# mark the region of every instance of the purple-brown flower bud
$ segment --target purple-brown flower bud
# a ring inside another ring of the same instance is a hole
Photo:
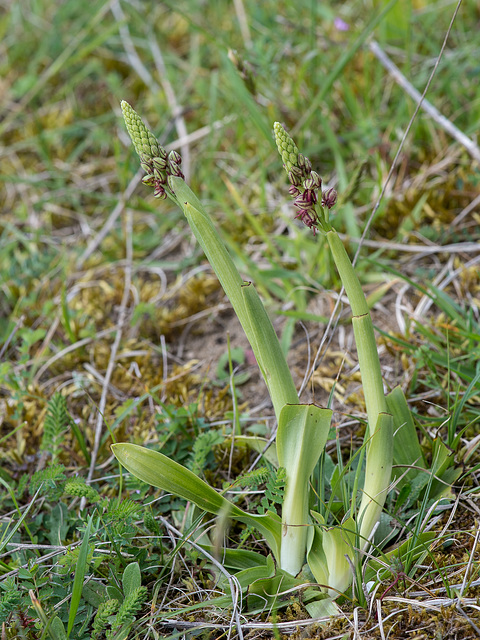
[[[173,163],[169,163],[168,168],[167,170],[169,175],[179,177],[183,179],[184,179],[184,175],[180,168],[177,164]]]
[[[180,155],[177,151],[173,150],[168,154],[168,160],[169,164],[174,163],[178,165],[182,163],[182,159]]]
[[[164,188],[161,184],[157,182],[155,185],[154,196],[155,198],[164,199],[168,196],[167,195],[166,192]]]
[[[322,197],[322,203],[321,201],[322,206],[326,207],[330,209],[331,208],[336,204],[337,198],[337,191],[333,188],[331,188],[323,192]]]
[[[149,162],[142,161],[140,164],[141,164],[141,168],[148,174],[150,174],[152,171],[152,164]]]
[[[155,168],[154,171],[155,180],[160,184],[164,185],[166,184],[167,176],[166,171],[161,171]]]
[[[294,205],[302,209],[307,209],[312,208],[317,201],[316,195],[314,191],[306,189],[306,190],[294,199]]]
[[[316,189],[320,188],[322,184],[322,180],[318,173],[314,172],[316,171],[311,171],[310,175],[310,179],[314,180],[313,181],[313,188]]]
[[[151,187],[155,186],[156,181],[155,176],[151,174],[146,174],[142,179],[142,183],[146,185],[147,186],[151,186]]]
[[[301,209],[295,217],[301,220],[303,224],[304,224],[309,228],[313,230],[313,235],[316,235],[316,230],[318,226],[318,223],[315,217],[311,215],[309,211]]]
[[[300,175],[295,171],[292,169],[296,169],[296,167],[292,167],[291,171],[288,172],[288,178],[291,184],[296,187],[301,185],[302,183],[301,175]]]
[[[154,168],[160,171],[164,171],[166,169],[167,165],[167,161],[166,157],[156,157],[152,160]]]

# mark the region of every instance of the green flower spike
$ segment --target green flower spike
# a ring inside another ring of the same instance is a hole
[[[294,167],[300,168],[299,161],[299,151],[294,142],[282,125],[278,122],[274,122],[274,131],[276,144],[283,161],[287,173],[291,172]]]
[[[155,137],[146,126],[141,118],[135,111],[126,101],[122,101],[121,106],[127,130],[134,145],[136,151],[139,156],[142,163],[152,162],[153,158],[165,156],[165,153],[158,143]]]
[[[176,201],[173,190],[168,187],[168,176],[176,176],[184,180],[184,176],[180,168],[181,156],[175,151],[171,151],[169,155],[164,148],[160,146],[155,137],[146,126],[141,118],[126,101],[122,101],[121,106],[127,130],[134,145],[136,151],[140,158],[140,165],[147,175],[141,180],[145,185],[154,187],[154,197],[164,199],[168,195]]]

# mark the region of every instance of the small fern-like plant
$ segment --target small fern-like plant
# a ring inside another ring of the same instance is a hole
[[[66,397],[57,391],[48,402],[44,422],[44,428],[40,450],[50,453],[52,465],[56,463],[60,452],[60,447],[63,437],[71,422],[71,417],[67,408]]]

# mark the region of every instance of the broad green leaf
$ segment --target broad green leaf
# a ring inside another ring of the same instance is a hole
[[[55,616],[52,620],[50,625],[48,629],[48,634],[52,640],[67,640],[67,637],[63,623],[59,617]]]
[[[433,476],[428,491],[428,495],[429,499],[437,499],[441,497],[453,498],[452,486],[461,474],[463,469],[459,466],[454,468],[455,460],[455,453],[448,448],[441,438],[435,438],[433,442],[432,453],[432,466],[430,472]]]
[[[141,573],[139,565],[136,561],[128,564],[125,568],[123,573],[122,582],[123,590],[125,597],[135,590],[141,586]]]
[[[430,543],[436,540],[438,536],[437,532],[431,531],[426,532],[422,532],[414,538],[410,538],[397,547],[386,553],[382,553],[380,558],[370,558],[367,564],[365,572],[365,583],[378,579],[382,580],[387,578],[394,570],[394,566],[401,566],[407,573],[414,564],[421,564],[429,552]]]
[[[136,445],[127,443],[112,444],[112,451],[122,465],[136,477],[146,483],[164,490],[192,502],[204,511],[217,515],[228,513],[232,518],[256,528],[265,538],[276,558],[279,558],[281,527],[280,518],[270,513],[261,515],[249,514],[230,502],[192,472],[159,452]]]
[[[272,556],[267,556],[262,563],[239,571],[235,573],[235,577],[237,584],[241,587],[242,591],[245,589],[249,589],[252,584],[259,580],[267,579],[273,577],[275,574],[275,564]],[[225,590],[228,590],[228,581],[224,575],[220,575],[219,586]]]
[[[269,577],[261,578],[251,582],[248,589],[247,602],[249,611],[256,610],[258,611],[275,610],[289,605],[284,596],[286,592],[294,595],[295,590],[299,590],[303,587],[304,581],[297,579],[285,571],[278,570],[275,574]]]
[[[319,583],[329,594],[333,598],[346,591],[352,582],[352,569],[347,559],[347,555],[352,562],[354,558],[356,535],[356,525],[353,518],[349,518],[340,525],[327,527],[323,515],[311,510],[312,517],[317,521],[319,526],[315,526],[313,534],[309,542],[307,561],[310,569]]]
[[[107,587],[103,583],[94,581],[93,580],[83,585],[82,594],[82,599],[92,606],[97,610],[102,602],[103,602],[107,599]]]
[[[221,561],[223,567],[236,571],[240,571],[264,565],[267,566],[267,557],[259,553],[244,549],[237,549],[223,548],[221,552]],[[202,548],[211,554],[218,552],[218,549],[212,545],[202,545]]]
[[[324,590],[327,590],[329,579],[327,560],[322,542],[322,529],[316,525],[309,528],[308,536],[307,555],[307,563],[317,582]],[[315,519],[325,525],[325,522],[320,514],[315,514]]]
[[[184,179],[174,176],[170,176],[169,181],[182,208],[187,203],[208,218],[208,216],[201,202],[195,194],[186,183]]]
[[[109,599],[119,600],[118,601],[119,603],[123,602],[124,598],[123,594],[117,587],[110,585],[106,586],[106,591]]]
[[[320,599],[308,603],[304,603],[304,605],[311,618],[322,618],[343,615],[338,605],[329,597]],[[351,636],[349,634],[343,638],[348,638]]]
[[[404,394],[401,387],[395,387],[386,397],[387,407],[393,418],[393,431],[394,437],[393,460],[395,465],[399,465],[401,467],[394,470],[394,477],[399,477],[405,474],[406,468],[411,465],[418,467],[426,468],[425,462],[413,419]],[[400,487],[410,481],[419,473],[419,469],[411,469],[400,482]]]
[[[332,410],[320,408],[312,404],[307,405],[286,405],[281,411],[277,434],[277,453],[280,466],[286,468],[287,476],[295,476],[308,482],[312,473],[325,446],[329,432],[332,414]]]
[[[330,409],[323,409],[313,405],[287,405],[281,410],[277,436],[277,451],[279,463],[286,471],[286,486],[282,514],[282,535],[281,568],[294,575],[300,571],[305,558],[309,520],[308,506],[310,489],[310,477],[325,446],[329,431],[332,413]]]

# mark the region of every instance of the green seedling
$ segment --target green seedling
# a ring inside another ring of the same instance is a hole
[[[352,567],[358,555],[369,546],[381,514],[391,482],[394,442],[393,429],[406,438],[412,435],[407,406],[399,389],[391,401],[386,400],[372,322],[365,296],[345,248],[330,221],[330,214],[338,196],[333,189],[322,190],[322,181],[279,122],[274,125],[275,139],[291,184],[290,193],[298,210],[297,217],[314,232],[325,235],[351,306],[353,327],[365,398],[368,424],[365,440],[365,478],[358,505],[356,495],[351,495],[351,505],[342,522],[333,524],[324,516],[310,511],[310,479],[324,449],[329,434],[332,413],[330,409],[301,403],[274,328],[252,283],[243,281],[204,207],[184,181],[179,153],[163,150],[136,112],[125,102],[121,103],[127,128],[146,174],[142,182],[154,188],[154,195],[159,198],[169,197],[181,207],[192,230],[217,276],[247,336],[268,389],[278,423],[276,446],[278,463],[285,471],[286,484],[281,517],[269,511],[261,515],[247,513],[229,501],[190,471],[158,452],[127,443],[113,445],[113,452],[123,466],[141,480],[191,501],[201,509],[224,518],[225,514],[257,529],[264,537],[281,571],[294,576],[300,573],[306,562],[322,589],[332,598],[348,589],[353,579]],[[418,447],[412,444],[411,449],[416,458],[422,455]],[[407,429],[400,428],[408,421]]]

